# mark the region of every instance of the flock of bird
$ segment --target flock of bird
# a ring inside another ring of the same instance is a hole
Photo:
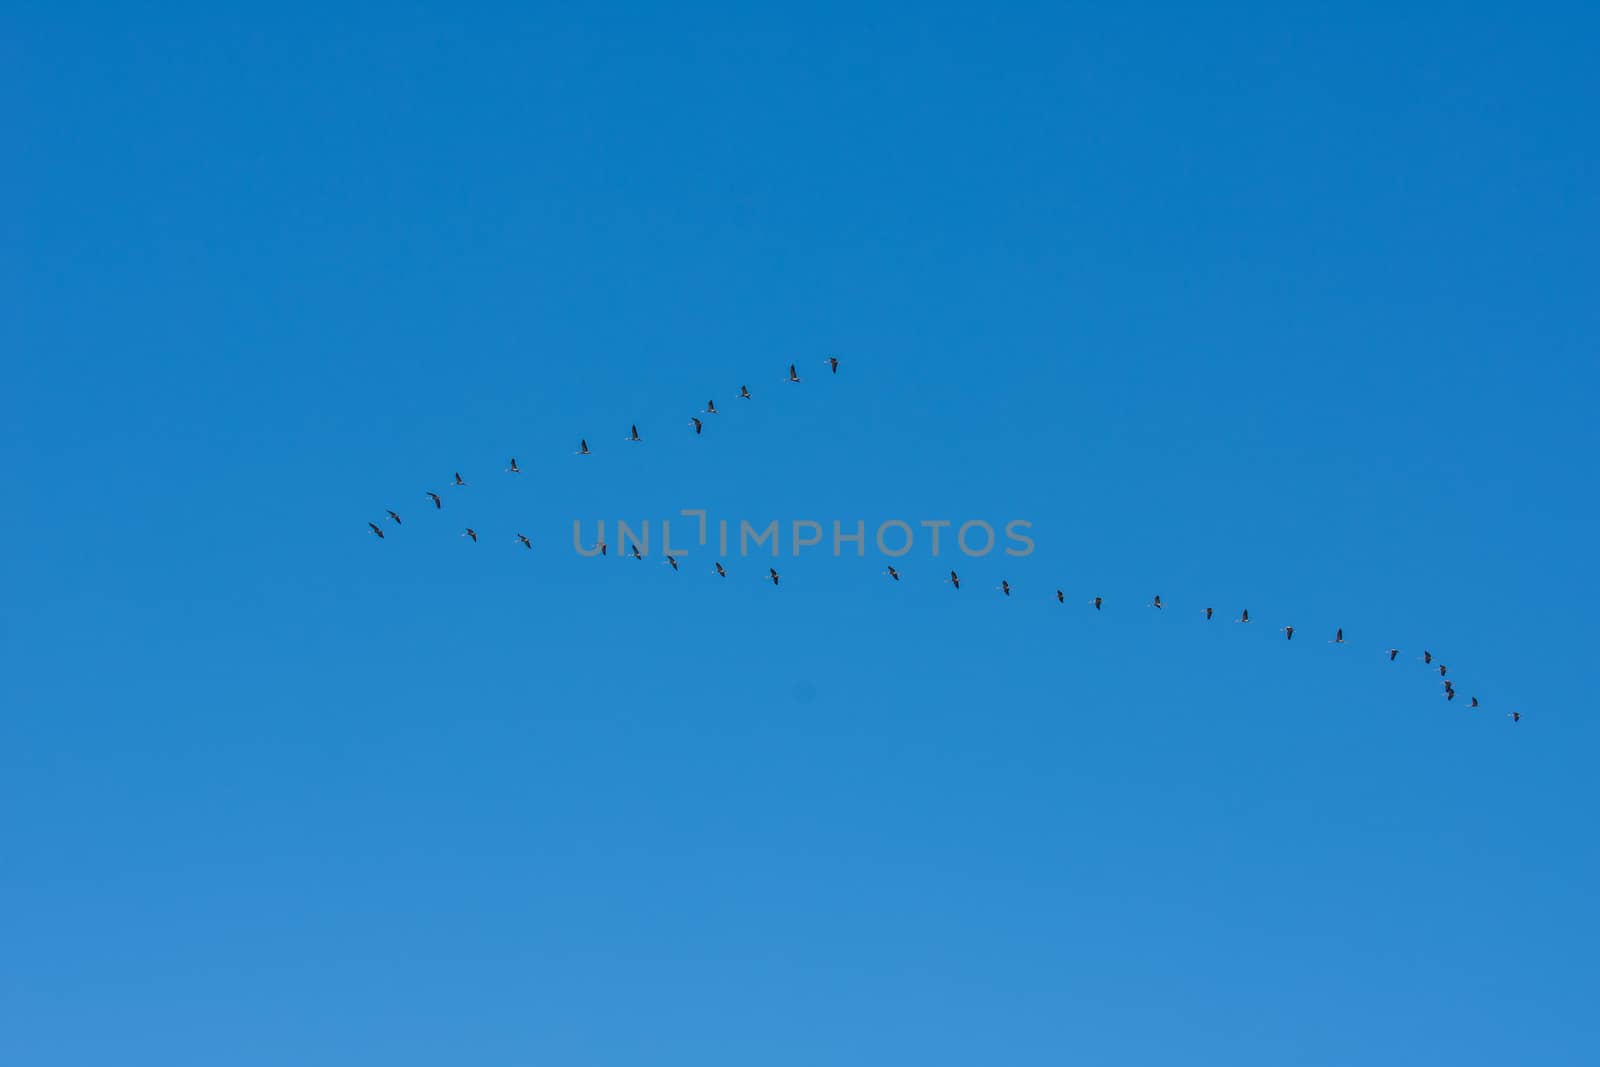
[[[1457,695],[1446,664],[1438,663],[1430,650],[1424,649],[1418,660],[1431,670],[1437,669],[1445,701],[1453,702]],[[436,510],[443,510],[443,500],[439,493],[429,490],[424,493]],[[944,582],[959,591],[963,582],[957,571],[951,570]],[[643,439],[636,424],[631,424],[625,442],[642,443]],[[803,382],[795,364],[789,364],[786,382],[796,384]],[[1346,644],[1343,627],[1338,627],[1327,643],[1342,646]],[[688,420],[696,435],[703,434],[704,422],[697,414]],[[379,523],[368,521],[369,530],[379,539],[386,539],[385,530]],[[1289,642],[1293,640],[1298,629],[1293,624],[1277,628]],[[776,568],[770,567],[764,579],[777,587],[781,577]],[[1148,604],[1149,608],[1164,611],[1168,606],[1157,593]],[[1096,611],[1104,610],[1105,597],[1098,595],[1086,602]],[[518,531],[514,540],[525,549],[533,549],[532,540]],[[589,457],[592,453],[586,438],[581,440],[575,455]],[[889,565],[884,572],[894,582],[902,581],[902,575],[896,567]],[[833,375],[837,375],[840,361],[833,356],[823,361]],[[720,415],[714,400],[709,400],[699,414]],[[1002,579],[996,590],[1010,598],[1013,590],[1008,580]],[[452,487],[465,487],[469,484],[459,471],[453,473]],[[680,569],[680,561],[669,553],[662,560],[676,572]],[[467,526],[461,535],[475,543],[479,540],[478,531]],[[627,554],[634,560],[644,560],[638,544],[632,544]],[[514,455],[504,470],[519,475],[522,471]],[[713,561],[716,576],[727,578],[728,572],[721,561]],[[386,515],[395,526],[402,525],[401,515],[387,508]],[[608,554],[609,546],[603,539],[591,547],[602,555]],[[1401,650],[1390,646],[1386,651],[1388,662],[1396,662]],[[1053,594],[1057,604],[1066,604],[1066,592],[1058,587]],[[1252,623],[1248,609],[1243,609],[1235,622],[1245,624]],[[747,386],[741,384],[737,399],[754,399]],[[1470,696],[1466,708],[1477,709],[1482,707],[1477,696]],[[1209,606],[1201,609],[1207,622],[1214,618],[1215,609]],[[1522,715],[1518,710],[1505,714],[1513,722],[1520,722]]]

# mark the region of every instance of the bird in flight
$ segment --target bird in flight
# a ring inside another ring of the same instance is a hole
[[[1520,722],[1521,717],[1519,712],[1510,712],[1507,717],[1511,718],[1515,722]]]
[[[437,493],[430,491],[426,491],[426,495],[431,499],[437,509],[442,509],[442,502],[440,497]]]
[[[1341,644],[1345,643],[1342,628],[1337,628],[1335,637],[1331,639],[1329,643]]]
[[[506,468],[507,472],[514,473],[519,473],[521,472],[514,455],[510,460],[508,467]]]
[[[532,549],[531,540],[519,532],[516,536],[518,541],[527,549]]]
[[[741,399],[750,399],[752,398],[747,386],[741,384],[740,392],[738,398]]]
[[[773,568],[769,567],[769,577],[772,583],[776,586],[779,584],[780,577],[778,572]]]
[[[1474,696],[1470,698],[1469,708],[1476,708],[1480,707],[1479,700]]]
[[[1153,607],[1157,609],[1162,609],[1163,605],[1159,594],[1154,596],[1153,600],[1149,606]]]
[[[1421,660],[1426,664],[1432,664],[1432,659],[1431,652],[1425,649]]]
[[[1286,634],[1286,640],[1292,640],[1294,628],[1291,624],[1280,629]]]
[[[720,414],[716,408],[714,400],[708,400],[708,404],[703,413],[714,414]]]
[[[727,575],[723,565],[719,562],[714,562],[715,570],[719,577],[725,578]]]
[[[382,529],[375,523],[369,521],[368,525],[372,532],[380,539],[384,539],[385,535]]]
[[[1060,589],[1056,589],[1055,595],[1058,603],[1064,604],[1064,592]]]
[[[1399,652],[1398,648],[1392,648],[1388,650],[1388,657],[1390,662],[1393,662],[1396,658]]]
[[[642,440],[639,434],[636,424],[632,424],[630,428],[630,435],[628,441],[637,443]]]
[[[454,472],[454,478],[453,485],[458,486],[465,486],[469,483],[466,483],[459,472]]]
[[[830,357],[824,361],[830,366],[832,373],[836,375],[839,363],[838,359],[834,357]]]
[[[953,586],[956,591],[959,591],[960,585],[960,580],[958,574],[953,570],[950,571],[950,576],[946,581]]]
[[[1214,609],[1210,607],[1207,607],[1203,609],[1206,618],[1209,622],[1213,617]]]
[[[697,435],[702,433],[703,424],[701,419],[697,417],[692,417],[690,421]]]
[[[1011,592],[1008,581],[1003,579],[1000,586],[998,587],[1000,591],[1002,591],[1005,596],[1009,597]]]
[[[642,561],[642,555],[637,544],[636,543],[631,545],[631,550],[630,554],[633,559]]]
[[[898,582],[900,580],[900,576],[897,570],[891,565],[886,568],[885,573],[893,579],[893,580]]]
[[[387,514],[397,525],[401,524],[401,518],[397,513],[392,510],[387,510]]]
[[[580,449],[576,454],[586,456],[592,454],[587,444],[586,439],[580,439]]]
[[[799,383],[801,380],[797,373],[795,365],[791,364],[789,368],[789,374],[788,381],[795,383]]]
[[[1102,610],[1103,597],[1099,596],[1095,596],[1091,602],[1097,611]]]
[[[1241,617],[1235,621],[1242,623],[1249,623],[1250,621],[1248,609],[1244,609],[1241,614]]]
[[[671,566],[674,571],[678,571],[679,566],[677,561],[673,555],[666,555],[664,561]]]
[[[478,541],[478,536],[475,530],[469,527],[465,529],[462,535],[470,538],[475,543]]]
[[[1447,669],[1446,665],[1440,664],[1439,667],[1439,673],[1441,677],[1445,677],[1447,674]]]
[[[602,556],[606,556],[608,551],[608,547],[607,543],[600,539],[595,546]]]

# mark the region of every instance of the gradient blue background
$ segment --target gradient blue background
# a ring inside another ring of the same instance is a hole
[[[9,12],[0,55],[4,471],[0,860],[0,1062],[22,1065],[533,1064],[1593,1064],[1599,1055],[1593,711],[1597,287],[1596,15],[1591,5],[1365,5],[1318,13],[1269,4],[969,7],[491,6],[160,5],[146,10],[69,3]],[[571,519],[667,517],[692,506],[733,518],[1032,520],[1033,557],[963,561],[959,594],[920,549],[890,583],[879,559],[788,558],[774,590],[752,560],[718,583],[700,552],[683,569],[572,554]],[[1464,697],[1447,706],[1415,656],[1426,645],[1452,666]],[[473,482],[435,515],[422,495],[459,469]],[[729,410],[696,439],[686,421],[710,397]],[[381,544],[364,527],[392,506],[406,521]]]

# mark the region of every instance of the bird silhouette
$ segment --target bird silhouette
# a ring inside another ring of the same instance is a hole
[[[478,540],[478,536],[475,530],[469,527],[465,529],[462,535],[470,538],[475,544]]]
[[[372,532],[380,539],[385,539],[384,530],[375,523],[369,521],[368,525]]]
[[[715,404],[714,400],[709,400],[707,406],[704,410],[704,413],[711,414],[719,414]]]
[[[701,419],[697,417],[692,417],[690,421],[697,435],[702,433],[703,424]]]
[[[999,589],[1005,596],[1010,597],[1011,590],[1008,581],[1002,579]]]
[[[1521,716],[1519,712],[1510,712],[1507,717],[1511,718],[1515,722],[1520,722]]]
[[[1158,609],[1162,609],[1163,605],[1159,594],[1154,596],[1153,600],[1149,606]]]
[[[437,509],[442,509],[442,502],[441,498],[437,493],[430,491],[426,491],[426,495],[431,499]]]
[[[1474,696],[1470,698],[1469,708],[1480,708],[1479,699]]]
[[[886,574],[892,578],[896,582],[900,581],[900,576],[897,570],[891,565],[886,568]]]
[[[750,399],[752,398],[747,386],[741,385],[738,399]]]
[[[780,577],[778,572],[773,568],[769,568],[769,577],[771,582],[776,586],[779,584]]]
[[[576,454],[584,456],[591,455],[591,452],[587,444],[586,439],[580,439],[580,448]]]
[[[532,547],[531,540],[519,532],[516,536],[518,542],[526,549],[531,549]]]
[[[387,515],[392,519],[395,524],[400,525],[401,523],[401,518],[394,510],[387,510]]]
[[[789,368],[789,373],[788,382],[798,383],[802,380],[798,375],[794,364],[791,364]]]
[[[1337,628],[1335,637],[1328,643],[1342,644],[1345,643],[1342,628]]]
[[[830,357],[823,362],[828,364],[833,374],[837,374],[839,363],[839,359],[832,357]]]
[[[1248,609],[1244,609],[1241,614],[1241,617],[1235,621],[1242,623],[1249,623],[1250,621]]]
[[[1097,611],[1102,610],[1103,598],[1102,596],[1095,596],[1091,602]]]
[[[1292,640],[1293,634],[1295,628],[1291,625],[1280,628],[1286,635],[1286,640]]]
[[[1393,662],[1396,658],[1400,650],[1396,648],[1392,648],[1388,650],[1388,657],[1390,662]]]
[[[1061,589],[1057,589],[1054,593],[1059,604],[1064,604],[1064,593]]]
[[[719,562],[714,562],[715,571],[719,577],[725,578],[727,575],[723,565]]]
[[[670,565],[675,572],[679,570],[679,566],[675,557],[669,554],[665,556],[664,562]]]
[[[454,477],[453,486],[465,486],[469,483],[465,482],[459,471],[454,472]]]
[[[509,466],[506,468],[507,472],[514,473],[520,473],[520,469],[514,456],[510,458]]]
[[[630,554],[633,559],[642,561],[643,558],[637,543],[631,545],[631,550]]]
[[[959,591],[960,585],[960,579],[956,571],[952,570],[949,573],[949,577],[946,581],[953,586],[956,591]]]
[[[636,424],[632,424],[630,427],[630,434],[627,440],[636,443],[642,441]]]
[[[1214,608],[1209,607],[1203,609],[1205,617],[1208,621],[1212,620],[1214,612]]]

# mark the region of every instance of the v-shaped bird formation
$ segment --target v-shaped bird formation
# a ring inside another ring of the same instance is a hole
[[[698,415],[721,415],[712,398],[688,421],[695,435],[703,435],[706,423]],[[1441,695],[1447,703],[1456,700],[1455,684],[1448,676],[1448,667],[1442,663],[1435,666],[1441,683]],[[625,442],[641,445],[644,441],[637,424],[630,424]],[[939,580],[959,593],[962,580],[955,570]],[[1344,628],[1336,627],[1326,643],[1338,646],[1347,645]],[[796,364],[790,363],[784,383],[801,384],[803,380]],[[427,489],[424,493],[435,510],[443,510],[444,500],[438,492]],[[1108,599],[1102,595],[1096,595],[1086,603],[1096,612],[1103,611]],[[1003,578],[994,589],[1009,599],[1014,591],[1009,579]],[[534,547],[531,539],[519,531],[512,542],[529,551]],[[1163,613],[1169,606],[1158,593],[1146,605]],[[770,566],[760,580],[779,586],[780,574]],[[581,438],[574,455],[587,457],[593,454],[586,438]],[[379,540],[386,540],[385,529],[379,523],[368,521],[369,530]],[[1398,647],[1386,647],[1380,651],[1390,663],[1395,663],[1401,651]],[[1066,605],[1066,592],[1059,587],[1046,591],[1060,605]],[[823,361],[831,376],[839,373],[840,359],[829,357]],[[902,572],[891,564],[883,573],[895,583],[902,582]],[[1431,669],[1435,669],[1433,652],[1425,648],[1418,660]],[[459,471],[454,471],[450,486],[466,488],[470,485]],[[714,561],[712,574],[726,579],[730,574],[721,561]],[[1296,625],[1287,624],[1277,629],[1291,642],[1297,631]],[[741,384],[736,398],[742,400],[755,400],[747,385]],[[505,469],[506,473],[519,474],[523,471],[513,455]],[[606,555],[608,547],[603,539],[591,547],[591,554]],[[469,525],[460,535],[478,544],[478,532]],[[680,571],[680,560],[668,554],[663,561],[675,572]],[[386,508],[386,516],[396,526],[402,525],[402,517],[394,510]],[[1251,620],[1249,608],[1242,608],[1235,622],[1249,624]],[[638,545],[630,545],[628,555],[637,561],[643,558]],[[1206,621],[1213,621],[1215,609],[1209,606],[1200,609]],[[1515,724],[1523,717],[1521,711],[1510,711],[1504,716]],[[1477,696],[1470,696],[1467,709],[1484,708]]]

